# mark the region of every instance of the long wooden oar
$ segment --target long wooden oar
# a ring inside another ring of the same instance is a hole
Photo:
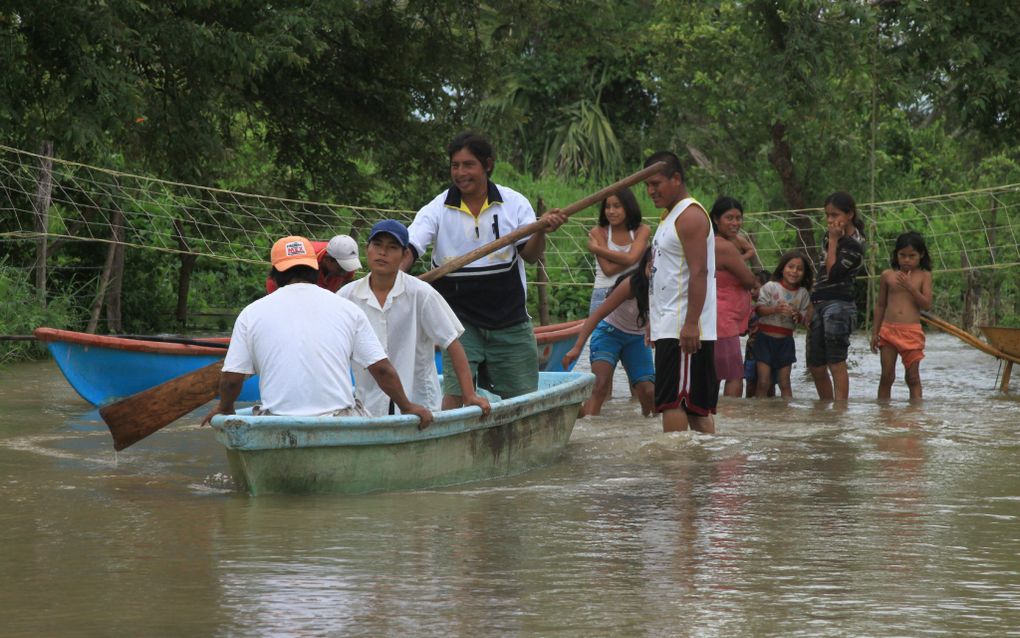
[[[172,422],[214,399],[218,392],[218,383],[222,360],[100,408],[100,414],[110,429],[116,450],[121,450],[163,428]],[[537,221],[419,276],[423,281],[430,282],[544,228],[545,222]],[[604,199],[615,192],[632,185],[662,170],[666,164],[659,162],[561,209],[561,213],[568,216]]]
[[[992,345],[980,340],[975,336],[952,324],[926,311],[921,311],[921,317],[931,325],[943,331],[956,337],[975,348],[985,353],[997,358],[1016,363],[1020,363],[1020,359],[1002,351]]]
[[[123,339],[185,345],[191,345],[224,349],[228,348],[228,343],[224,342],[173,336],[113,334],[109,336]]]
[[[498,239],[457,258],[450,260],[441,266],[423,274],[419,278],[427,282],[431,282],[465,266],[489,254],[518,241],[545,228],[546,222],[541,219],[522,227]],[[662,171],[666,166],[664,162],[656,163],[561,209],[560,213],[568,217],[579,211],[605,199],[614,193],[646,179],[654,174]]]
[[[216,395],[223,361],[218,361],[101,408],[100,413],[110,430],[114,440],[114,449],[121,450],[152,434],[172,422],[214,399]]]

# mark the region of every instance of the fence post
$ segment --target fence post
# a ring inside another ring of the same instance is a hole
[[[99,316],[104,302],[107,298],[107,291],[116,266],[116,256],[119,248],[123,250],[121,244],[121,223],[123,214],[118,207],[114,213],[111,225],[112,243],[109,245],[96,296],[90,310],[90,318],[86,329],[87,333],[94,334],[98,327]]]
[[[48,210],[51,202],[52,184],[52,171],[53,141],[43,141],[40,152],[40,170],[35,197],[33,202],[34,214],[33,223],[35,231],[38,235],[36,242],[35,283],[40,302],[45,306],[47,297],[47,260]]]
[[[539,318],[540,325],[548,325],[550,321],[549,313],[548,294],[548,284],[549,280],[546,268],[545,252],[538,259],[536,281],[539,300],[538,304]],[[537,202],[538,214],[539,218],[545,211],[545,207],[544,200],[540,197]]]

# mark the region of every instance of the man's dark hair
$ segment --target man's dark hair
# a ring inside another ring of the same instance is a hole
[[[646,161],[644,165],[646,168],[660,161],[665,162],[666,166],[661,173],[664,177],[670,178],[675,174],[679,174],[681,181],[686,183],[683,168],[679,159],[675,154],[669,151],[659,151],[650,156]]]
[[[290,268],[284,271],[278,271],[275,267],[271,269],[270,277],[279,289],[291,283],[307,283],[316,284],[318,280],[318,271],[310,266],[298,265]]]
[[[454,154],[465,148],[475,156],[482,164],[485,167],[487,176],[491,177],[494,166],[494,152],[491,144],[483,135],[470,131],[464,131],[457,135],[448,146],[448,155],[451,160]]]

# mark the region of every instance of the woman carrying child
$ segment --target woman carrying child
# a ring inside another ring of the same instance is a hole
[[[875,307],[871,348],[873,352],[880,351],[882,369],[877,399],[889,399],[894,381],[897,355],[902,359],[911,401],[922,398],[922,388],[919,370],[920,361],[924,358],[925,335],[920,324],[920,311],[931,308],[932,296],[931,259],[922,236],[915,232],[907,232],[898,236],[891,257],[891,267],[881,274],[879,292]]]
[[[851,335],[855,327],[857,310],[855,305],[854,286],[856,277],[863,267],[864,249],[863,221],[857,211],[853,197],[845,192],[835,192],[826,199],[824,209],[827,229],[816,273],[816,280],[811,296],[813,312],[806,344],[806,359],[820,399],[846,401],[849,396],[849,381],[847,361]]]
[[[793,335],[796,325],[807,325],[811,319],[810,290],[812,286],[812,271],[807,257],[799,251],[790,251],[782,256],[770,282],[766,283],[760,290],[756,310],[759,317],[753,349],[757,370],[757,386],[755,396],[759,398],[766,397],[772,385],[772,379],[777,378],[781,396],[786,399],[792,397],[790,378],[792,364],[797,362]]]
[[[589,348],[591,368],[596,377],[591,396],[582,407],[581,416],[599,414],[603,403],[608,399],[611,391],[613,374],[618,361],[623,363],[634,395],[639,399],[643,416],[650,416],[654,409],[654,366],[652,352],[646,343],[645,330],[648,318],[648,274],[651,249],[646,249],[637,267],[628,275],[621,275],[603,303],[591,313],[582,326],[575,345],[562,359],[564,369],[568,369],[579,356],[590,334],[592,336]]]
[[[627,188],[616,192],[602,201],[597,227],[590,231],[588,248],[595,257],[595,281],[589,309],[589,315],[603,302],[619,276],[630,272],[636,268],[648,245],[650,230],[642,221],[641,211],[637,201],[631,190]]]
[[[735,198],[721,196],[713,205],[709,213],[713,228],[717,233],[715,244],[715,263],[717,323],[717,336],[714,349],[715,366],[718,379],[724,383],[723,394],[730,397],[741,397],[743,389],[744,367],[740,345],[740,336],[748,331],[748,322],[751,312],[751,298],[750,291],[757,283],[755,276],[745,262],[745,253],[751,243],[739,240],[739,231],[742,218],[742,206]]]

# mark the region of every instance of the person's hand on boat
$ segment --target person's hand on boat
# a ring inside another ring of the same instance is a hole
[[[546,226],[545,232],[554,232],[568,220],[568,216],[561,213],[561,209],[557,208],[554,208],[542,215],[541,220],[545,222]]]
[[[581,347],[576,345],[564,355],[561,362],[564,370],[568,370],[575,361],[580,357]]]
[[[481,408],[483,417],[488,416],[491,411],[491,406],[489,401],[483,396],[477,393],[473,393],[470,395],[465,395],[463,399],[463,405],[466,406],[473,405]]]
[[[411,403],[406,409],[401,408],[401,413],[407,415],[412,415],[417,416],[420,420],[418,427],[419,430],[424,430],[430,425],[433,420],[433,414],[429,409],[419,404]]]
[[[218,403],[203,419],[201,423],[202,427],[210,425],[212,418],[217,415],[223,414],[227,415],[231,415],[235,413],[232,408],[227,410],[221,409],[221,407]]]

